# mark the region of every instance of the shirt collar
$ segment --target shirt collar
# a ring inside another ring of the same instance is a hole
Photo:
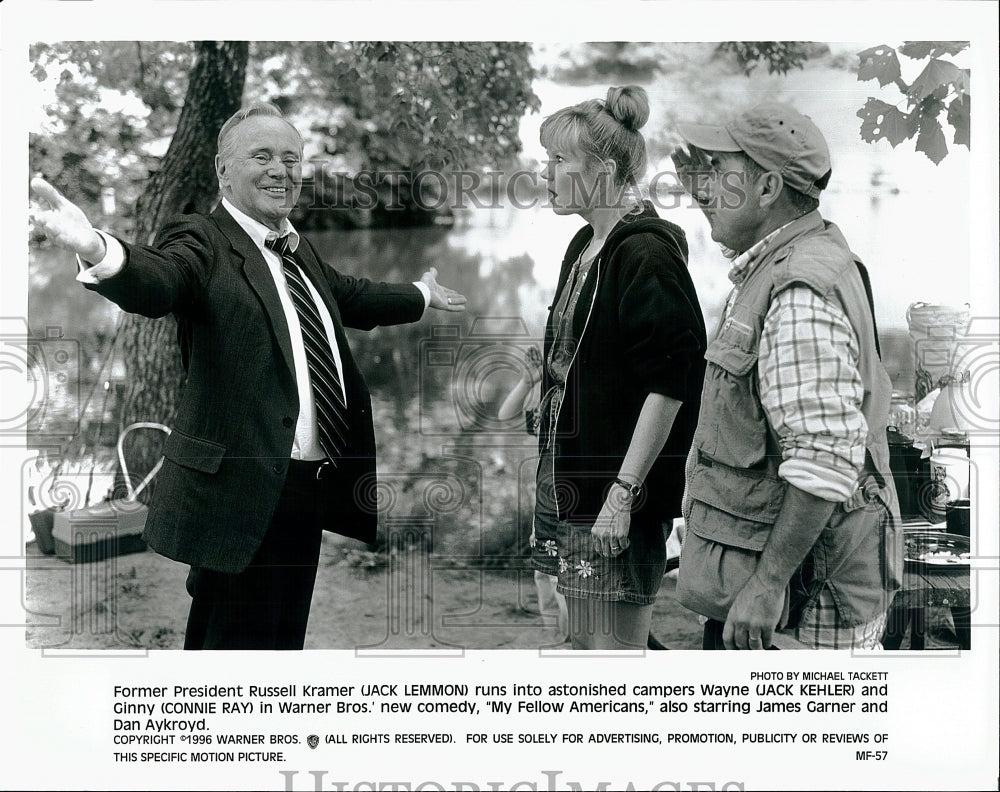
[[[231,214],[234,219],[249,236],[259,249],[263,250],[266,240],[288,235],[289,239],[288,249],[293,252],[297,249],[300,238],[298,233],[287,218],[283,219],[281,225],[281,232],[277,233],[258,221],[252,218],[234,206],[227,198],[222,197],[222,206]]]
[[[728,275],[729,279],[734,285],[738,286],[745,280],[770,244],[780,233],[800,218],[796,218],[775,229],[742,253],[732,257],[732,263]]]

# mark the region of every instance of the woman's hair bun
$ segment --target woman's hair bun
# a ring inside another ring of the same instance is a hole
[[[649,116],[649,105],[647,93],[641,86],[633,86],[613,87],[609,88],[605,103],[605,107],[608,113],[627,129],[637,131],[644,126]]]

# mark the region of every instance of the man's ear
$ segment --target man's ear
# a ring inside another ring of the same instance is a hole
[[[215,168],[220,187],[224,185],[227,177],[225,173],[226,169],[226,162],[217,154],[215,158]]]
[[[767,172],[761,177],[760,204],[762,208],[772,206],[778,199],[783,191],[784,185],[782,176],[776,172]]]

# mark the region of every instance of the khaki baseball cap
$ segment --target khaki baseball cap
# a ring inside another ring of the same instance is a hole
[[[811,120],[788,105],[775,102],[765,102],[741,113],[723,126],[695,124],[680,124],[677,130],[688,144],[707,151],[724,152],[743,152],[767,171],[777,171],[789,187],[816,199],[828,184],[831,173],[830,154],[824,136]]]

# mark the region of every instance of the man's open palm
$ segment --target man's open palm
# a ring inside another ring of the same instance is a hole
[[[81,209],[63,196],[50,184],[40,177],[34,177],[30,184],[32,194],[36,200],[31,207],[29,216],[35,227],[42,231],[55,244],[71,251],[90,261],[95,261],[103,258],[105,246],[103,241]]]

